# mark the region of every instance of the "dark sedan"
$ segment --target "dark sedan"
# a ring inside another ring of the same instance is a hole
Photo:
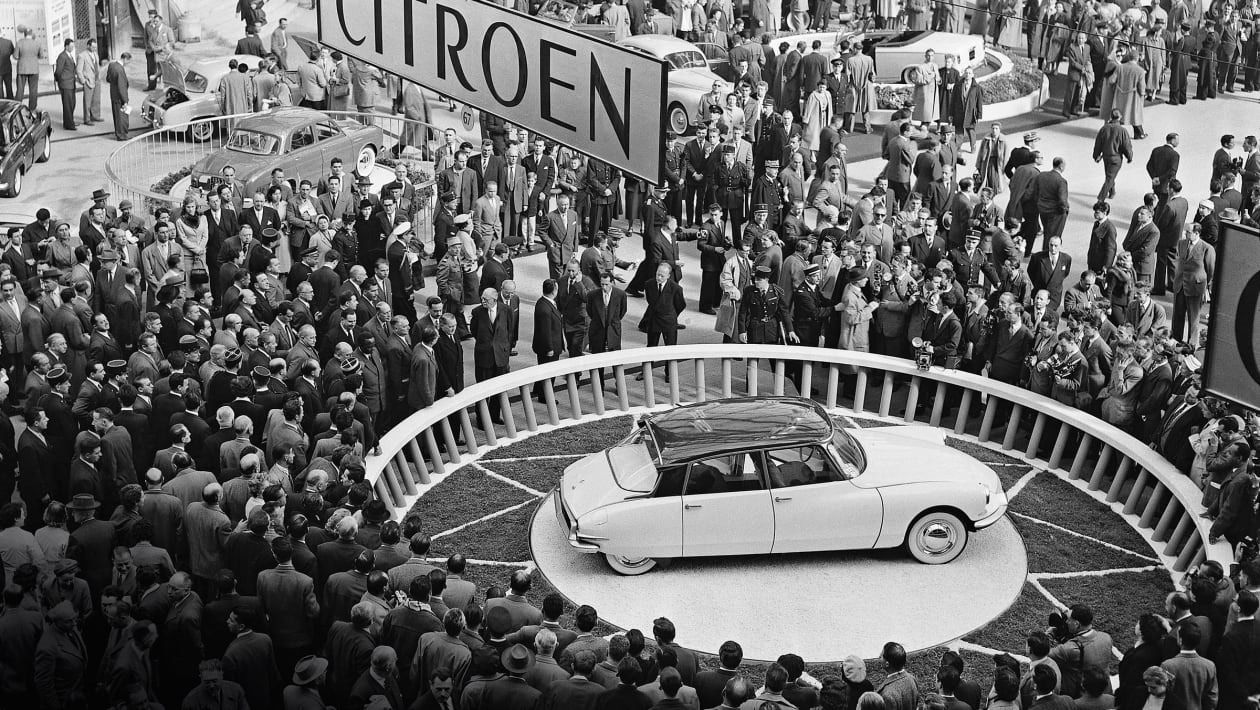
[[[25,177],[36,162],[45,162],[51,157],[51,119],[47,111],[31,111],[25,104],[10,100],[0,100],[0,196],[15,197],[20,195]]]

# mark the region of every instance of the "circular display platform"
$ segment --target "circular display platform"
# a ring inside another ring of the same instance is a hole
[[[714,653],[726,639],[739,638],[746,658],[771,660],[788,650],[812,659],[841,659],[851,654],[874,659],[889,638],[898,640],[908,651],[931,647],[961,637],[1001,615],[1021,593],[1028,569],[1024,542],[1008,518],[972,536],[961,557],[946,565],[921,565],[900,549],[868,551],[678,559],[671,566],[634,577],[621,576],[611,570],[600,555],[580,553],[569,546],[549,495],[532,520],[530,538],[534,562],[555,588],[570,599],[593,605],[605,620],[620,627],[647,629],[658,615],[679,620],[677,642],[685,647]]]

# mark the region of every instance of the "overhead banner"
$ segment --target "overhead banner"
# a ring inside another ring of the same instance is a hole
[[[1253,409],[1260,409],[1260,231],[1222,220],[1218,242],[1207,345],[1204,364],[1203,389],[1211,394]]]
[[[481,0],[318,0],[318,40],[325,45],[540,134],[653,183],[661,182],[667,68],[663,61]]]

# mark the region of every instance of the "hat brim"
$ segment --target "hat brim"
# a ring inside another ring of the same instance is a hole
[[[308,677],[303,678],[299,671],[295,669],[292,679],[293,684],[301,686],[309,685],[317,680],[326,672],[328,665],[328,661],[321,657],[316,657],[310,663],[310,672]]]

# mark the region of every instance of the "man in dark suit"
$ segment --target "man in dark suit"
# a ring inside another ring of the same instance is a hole
[[[1166,137],[1166,143],[1153,149],[1146,165],[1146,170],[1152,181],[1152,190],[1158,197],[1161,205],[1169,199],[1169,184],[1177,175],[1179,166],[1180,156],[1176,149],[1179,144],[1179,134],[1170,132]]]
[[[491,255],[486,259],[482,269],[479,285],[479,291],[483,291],[489,288],[497,290],[501,290],[502,283],[506,280],[513,278],[514,272],[513,265],[509,258],[509,249],[505,243],[497,242]]]
[[[587,308],[587,294],[596,289],[595,284],[587,277],[581,274],[579,262],[571,261],[566,264],[564,277],[558,284],[556,303],[562,318],[565,339],[569,357],[580,357],[585,349],[589,318]]]
[[[260,630],[265,620],[251,609],[241,606],[228,615],[227,630],[236,636],[228,645],[222,659],[224,678],[241,685],[251,706],[266,707],[279,695],[283,687],[276,662],[272,639]]]
[[[1017,384],[1027,355],[1033,344],[1034,337],[1028,328],[1024,326],[1023,319],[1024,310],[1020,304],[1012,304],[1007,309],[1004,321],[999,322],[998,330],[992,340],[992,350],[987,354],[990,365],[989,377],[1008,384]]]
[[[1210,291],[1215,267],[1215,248],[1200,237],[1200,225],[1192,223],[1186,231],[1186,236],[1178,244],[1178,258],[1174,286],[1174,300],[1172,338],[1188,343],[1196,349],[1199,343],[1201,310]],[[1188,319],[1188,337],[1186,331]]]
[[[419,341],[409,355],[406,403],[412,410],[417,411],[431,405],[439,394],[445,397],[446,391],[439,393],[437,389],[438,370],[436,354],[433,348],[438,338],[438,331],[430,326],[426,326],[419,331]]]
[[[545,228],[540,230],[540,236],[547,252],[549,278],[560,280],[567,265],[579,248],[580,230],[580,219],[578,214],[570,208],[570,197],[564,193],[557,197],[557,206],[555,210],[547,214]]]
[[[129,81],[126,71],[126,67],[132,55],[128,52],[122,52],[116,61],[110,62],[106,71],[106,82],[110,88],[110,100],[112,121],[115,140],[124,141],[128,139],[130,114],[123,110],[129,103]]]
[[[264,229],[270,228],[279,231],[281,227],[281,222],[277,210],[266,204],[264,193],[256,190],[251,202],[247,198],[247,203],[238,216],[240,226],[249,225],[252,229],[252,233],[255,239],[259,238],[262,234]]]
[[[1041,173],[1034,179],[1032,188],[1040,220],[1046,245],[1052,237],[1062,235],[1069,210],[1068,184],[1063,175],[1066,169],[1066,160],[1060,156],[1053,159],[1053,169]]]
[[[621,346],[622,329],[621,322],[627,311],[627,300],[625,292],[613,286],[613,273],[606,271],[600,274],[599,288],[588,293],[586,297],[586,308],[589,320],[587,339],[592,354],[620,350]]]
[[[677,344],[677,333],[679,329],[678,316],[685,308],[685,298],[679,285],[672,277],[674,267],[664,262],[657,265],[655,278],[647,283],[646,288],[647,308],[643,317],[643,322],[646,326],[648,347],[656,347],[663,342],[665,346]]]
[[[74,118],[76,103],[76,81],[77,71],[75,53],[75,41],[71,38],[66,38],[63,51],[56,59],[53,77],[60,95],[63,114],[63,129],[72,131],[77,130]]]
[[[112,569],[112,553],[115,542],[115,529],[113,524],[96,518],[95,514],[100,505],[92,494],[75,494],[66,508],[72,514],[74,527],[66,551],[66,557],[77,561],[80,566],[80,575],[89,585],[94,599],[99,599],[101,591],[110,581]]]
[[[565,347],[564,327],[562,315],[556,302],[558,283],[553,279],[546,279],[543,283],[542,297],[535,303],[534,314],[532,348],[540,365],[558,360]],[[536,382],[533,389],[533,396],[541,401],[544,391],[541,382]]]
[[[1065,279],[1071,274],[1072,258],[1061,250],[1062,236],[1047,237],[1047,249],[1032,256],[1027,271],[1035,289],[1046,289],[1050,295],[1050,307],[1057,309],[1061,307]]]
[[[470,325],[470,330],[474,339],[474,375],[478,383],[508,372],[511,346],[511,313],[499,302],[497,289],[487,289],[482,292],[481,304],[473,309]],[[499,403],[496,397],[489,405],[491,418],[496,424],[500,421]]]
[[[1255,619],[1258,605],[1256,594],[1245,589],[1238,593],[1235,603],[1238,608],[1238,621],[1224,633],[1216,658],[1220,694],[1218,708],[1245,707],[1247,697],[1260,693],[1260,627]]]
[[[1098,196],[1098,201],[1108,200],[1115,196],[1115,183],[1122,164],[1126,161],[1132,163],[1133,158],[1132,141],[1128,130],[1123,126],[1120,109],[1112,109],[1109,119],[1099,131],[1096,136],[1092,156],[1095,162],[1102,162],[1104,169],[1104,180]]]
[[[0,99],[12,99],[14,95],[13,90],[13,58],[15,51],[15,44],[7,38],[0,36]]]
[[[28,531],[41,527],[44,507],[51,501],[58,475],[54,456],[50,453],[48,441],[45,435],[49,422],[47,414],[41,408],[31,408],[26,415],[28,425],[17,440],[17,456],[19,468],[23,473],[17,485],[19,495],[26,507],[26,527]]]

